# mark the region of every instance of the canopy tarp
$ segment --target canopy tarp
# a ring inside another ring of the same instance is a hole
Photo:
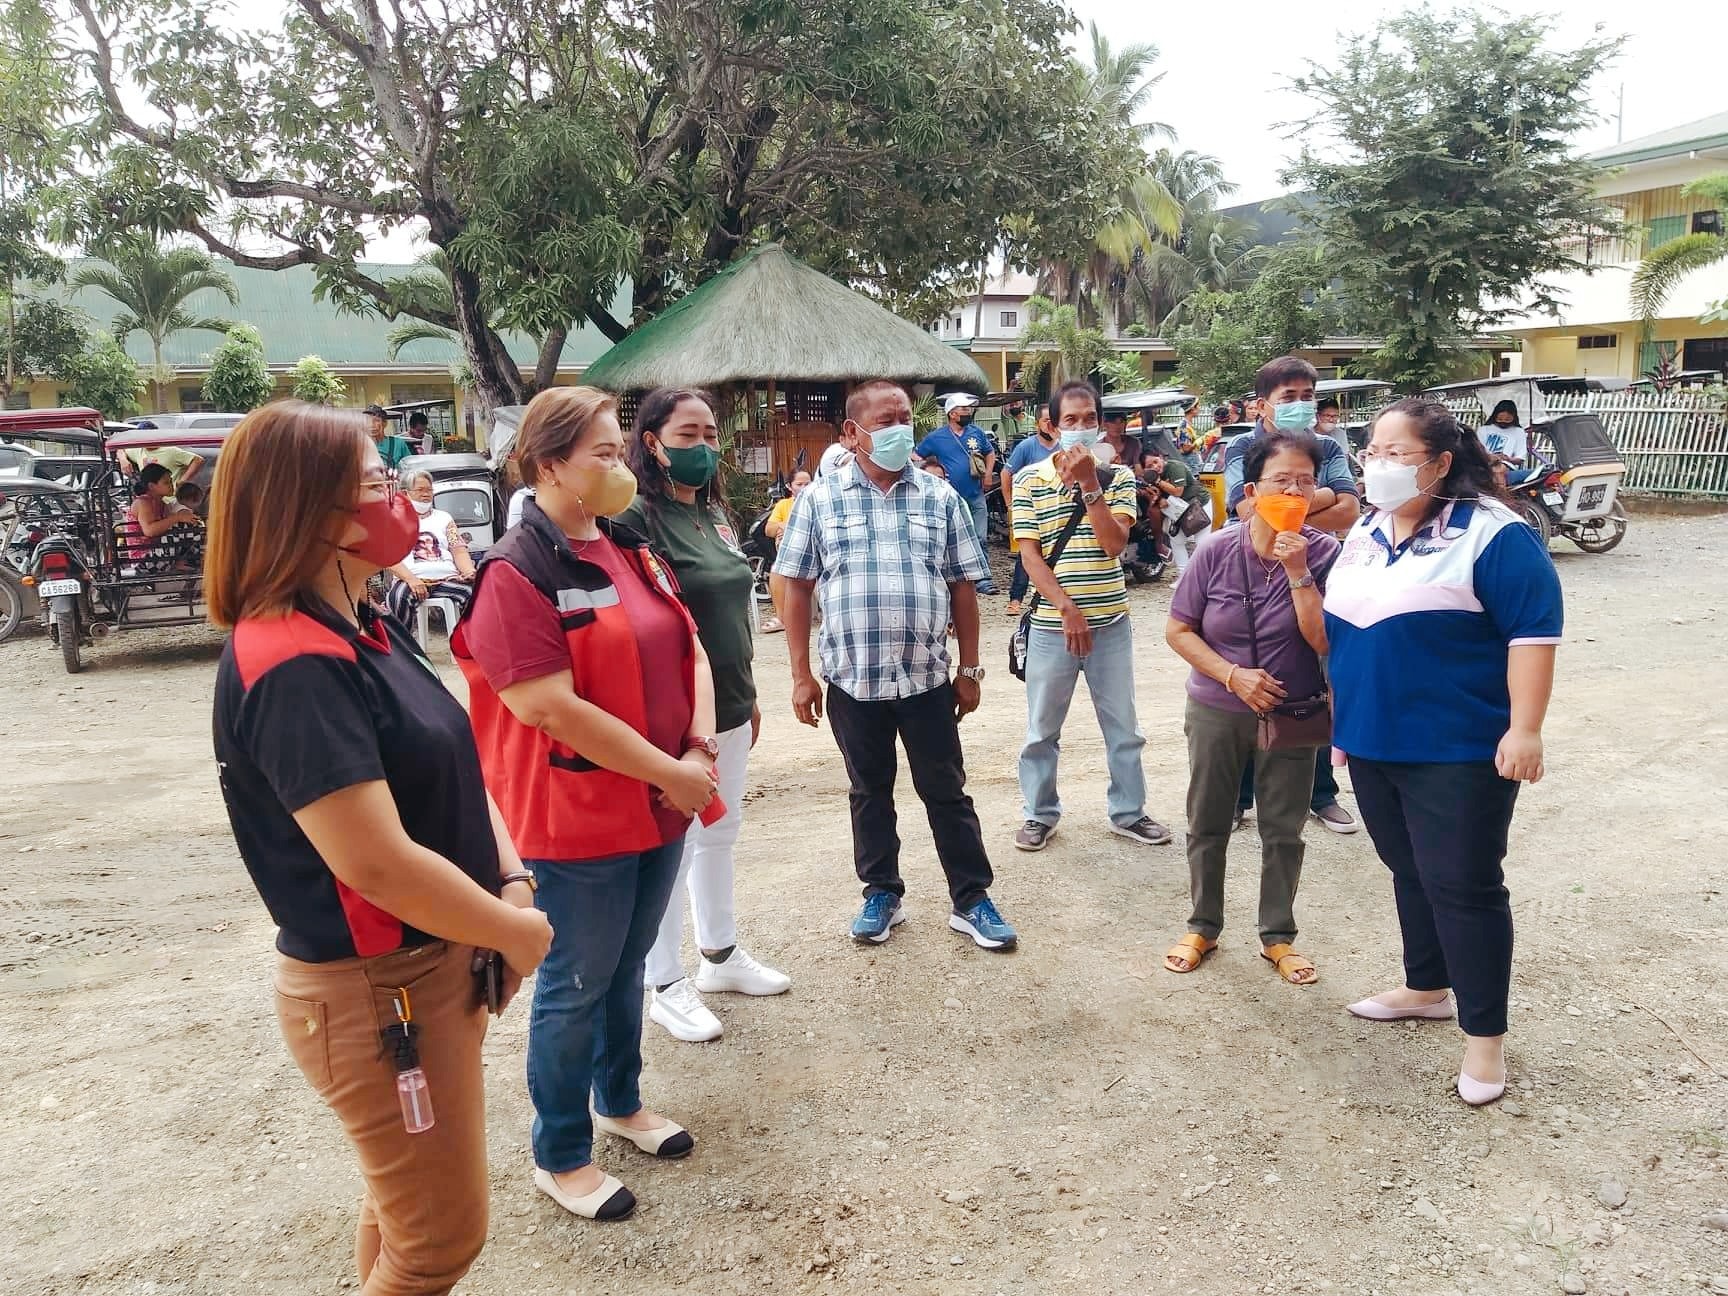
[[[777,244],[767,244],[749,253],[617,343],[584,373],[583,383],[623,394],[666,386],[720,387],[743,383],[843,383],[885,378],[977,392],[988,390],[984,373],[972,360],[869,298],[795,259]]]

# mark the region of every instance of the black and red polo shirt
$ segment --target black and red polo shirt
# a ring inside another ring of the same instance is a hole
[[[364,632],[329,610],[318,607],[279,618],[244,620],[236,626],[220,661],[214,707],[214,742],[223,793],[240,855],[279,930],[277,948],[307,963],[376,956],[434,940],[363,899],[335,877],[292,818],[293,813],[340,789],[375,780],[387,782],[408,837],[447,858],[493,895],[500,891],[499,865],[480,764],[468,718],[404,627],[392,618],[366,611]]]

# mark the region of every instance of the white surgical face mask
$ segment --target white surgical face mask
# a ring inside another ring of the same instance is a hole
[[[1363,465],[1364,489],[1369,503],[1377,509],[1395,510],[1414,499],[1422,492],[1418,484],[1418,475],[1421,464],[1399,464],[1378,460],[1371,460]]]
[[[421,516],[426,516],[433,510],[434,504],[432,501],[427,501],[411,500],[413,507],[417,514]]]

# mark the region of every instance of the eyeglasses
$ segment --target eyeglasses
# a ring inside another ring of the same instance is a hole
[[[1292,487],[1302,491],[1311,491],[1317,488],[1318,483],[1314,475],[1293,477],[1280,475],[1266,478],[1259,483],[1259,487],[1263,490],[1280,493],[1288,492]]]
[[[1398,465],[1415,464],[1419,465],[1427,462],[1427,451],[1423,449],[1381,448],[1370,446],[1362,452],[1361,459],[1365,462],[1374,462],[1383,461]]]

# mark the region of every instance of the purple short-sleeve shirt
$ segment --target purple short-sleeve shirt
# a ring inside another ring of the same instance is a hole
[[[1268,563],[1251,550],[1248,526],[1233,526],[1211,533],[1195,551],[1172,597],[1170,617],[1193,628],[1225,660],[1244,667],[1259,666],[1278,680],[1291,700],[1313,696],[1324,689],[1324,677],[1320,659],[1301,634],[1287,577],[1280,566],[1267,575]],[[1301,531],[1308,543],[1309,568],[1322,592],[1341,547],[1336,538],[1306,525]],[[1245,713],[1250,708],[1218,682],[1194,670],[1187,684],[1188,695],[1203,705]],[[1253,589],[1254,621],[1260,659],[1253,658],[1244,596],[1251,582]]]

